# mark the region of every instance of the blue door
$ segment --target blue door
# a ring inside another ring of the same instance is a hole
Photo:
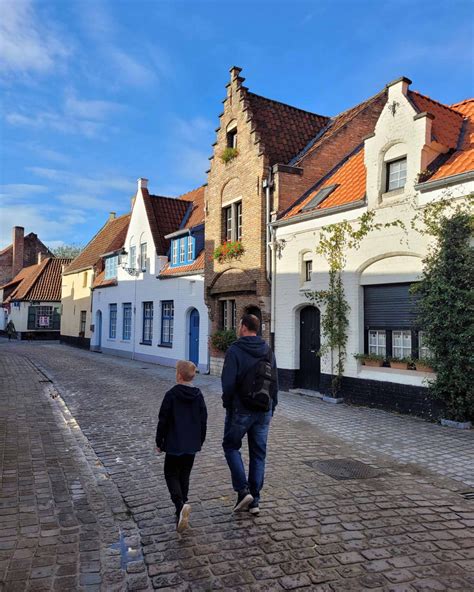
[[[199,362],[199,313],[195,308],[191,312],[190,317],[189,324],[190,322],[189,331],[189,358],[197,367]]]

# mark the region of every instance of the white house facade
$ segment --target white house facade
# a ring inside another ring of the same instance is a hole
[[[199,265],[204,234],[202,188],[176,199],[152,195],[148,192],[146,179],[139,179],[138,189],[133,205],[127,234],[122,248],[114,252],[103,254],[104,270],[94,281],[92,311],[93,329],[90,349],[143,361],[173,366],[180,359],[192,359],[203,373],[208,371],[208,332],[207,309],[204,303],[203,272]],[[178,262],[172,263],[172,249],[186,247],[184,259],[178,252]],[[173,234],[182,230],[187,242],[173,238]],[[190,222],[200,218],[193,228],[188,228]],[[181,264],[181,272],[169,274],[169,269],[178,270]]]
[[[370,137],[362,138],[359,146],[334,167],[277,220],[272,223],[274,272],[272,288],[272,320],[275,337],[275,351],[284,387],[328,392],[331,378],[331,362],[329,353],[320,358],[316,355],[321,346],[321,310],[308,299],[306,292],[328,288],[328,263],[315,252],[321,228],[343,221],[356,222],[365,211],[375,211],[374,223],[386,224],[397,220],[403,224],[371,231],[362,241],[359,248],[346,251],[347,262],[343,276],[345,295],[350,306],[347,351],[341,395],[349,401],[423,415],[430,414],[426,404],[426,372],[410,368],[372,367],[359,362],[353,354],[376,354],[389,358],[425,358],[429,353],[423,343],[423,329],[416,326],[416,313],[409,287],[421,277],[423,257],[427,254],[429,238],[412,227],[412,222],[428,203],[443,198],[456,201],[474,192],[474,156],[471,142],[474,113],[473,99],[449,107],[409,90],[410,81],[404,78],[388,85],[387,101]]]

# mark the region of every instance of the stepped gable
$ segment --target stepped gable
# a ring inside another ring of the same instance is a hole
[[[434,100],[416,91],[408,91],[408,96],[415,108],[419,113],[426,112],[434,117],[432,125],[432,139],[436,141],[450,149],[456,149],[458,144],[458,140],[463,122],[463,115],[458,111],[448,106]]]
[[[115,218],[109,219],[106,223],[97,233],[76,258],[72,262],[65,271],[65,275],[76,272],[83,269],[94,267],[98,262],[103,254],[122,248],[130,221],[130,214],[126,214]]]
[[[456,151],[450,155],[444,163],[440,165],[429,180],[436,180],[467,172],[474,171],[474,99],[468,99],[453,105],[450,108],[461,114],[464,119],[458,141],[458,147]]]
[[[142,193],[146,211],[157,254],[160,255],[167,255],[170,242],[165,236],[175,231],[179,228],[184,217],[190,206],[189,200],[161,196],[151,195],[146,188],[142,188]]]

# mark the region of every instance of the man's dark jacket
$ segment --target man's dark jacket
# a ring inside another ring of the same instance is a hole
[[[197,387],[177,384],[165,394],[160,410],[156,436],[156,444],[158,448],[170,454],[178,455],[183,454],[194,454],[200,450],[206,438],[207,420],[207,410],[202,393]]]
[[[258,336],[248,336],[240,338],[230,346],[226,354],[221,380],[223,393],[222,397],[223,405],[226,409],[230,409],[238,411],[249,412],[242,404],[238,395],[240,385],[244,376],[250,369],[256,365],[258,361],[268,355],[270,348],[263,338]],[[272,393],[273,406],[272,411],[274,411],[278,403],[278,383],[277,372],[275,372],[276,380],[273,386]],[[272,351],[272,367],[276,369],[276,360]]]

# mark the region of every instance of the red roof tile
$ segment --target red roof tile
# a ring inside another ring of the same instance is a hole
[[[256,131],[260,135],[260,139],[264,146],[264,152],[268,157],[271,165],[278,163],[286,164],[306,146],[308,142],[322,130],[331,120],[327,117],[302,110],[283,103],[266,98],[247,91],[245,87],[241,87],[249,109],[249,114]]]
[[[183,228],[190,229],[204,223],[205,218],[204,207],[205,186],[202,186],[178,197],[179,199],[188,201],[193,203],[192,209],[188,216],[184,225]]]
[[[448,106],[433,100],[426,96],[414,91],[408,91],[408,95],[418,112],[427,112],[434,116],[432,127],[432,135],[435,140],[448,148],[455,149],[457,146],[459,135],[463,121],[462,115],[454,109]]]
[[[291,218],[301,213],[303,209],[323,188],[336,185],[336,187],[324,200],[313,208],[307,209],[304,211],[319,210],[326,209],[359,201],[364,198],[366,190],[366,171],[364,161],[364,151],[362,147],[339,166],[326,178],[315,186],[283,216],[283,219]]]
[[[169,263],[164,266],[159,275],[159,277],[170,277],[184,275],[189,275],[204,271],[204,251],[202,251],[195,260],[194,262],[188,265],[182,265],[175,267],[170,267]]]
[[[96,265],[104,253],[110,252],[118,249],[123,246],[130,220],[130,213],[107,221],[106,223],[73,261],[64,274],[74,273],[80,270],[90,268]]]
[[[142,189],[145,207],[157,254],[160,255],[166,255],[168,251],[170,242],[165,236],[179,229],[181,223],[190,206],[189,200],[150,195],[147,189]]]
[[[2,287],[4,289],[15,284],[18,284],[5,300],[6,303],[13,300],[40,301],[50,302],[53,301],[61,302],[62,267],[70,263],[72,259],[57,258],[56,257],[43,259],[39,264],[33,265],[23,269],[6,285]]]
[[[105,279],[105,270],[102,270],[94,279],[92,287],[93,289],[100,288],[108,287],[112,286],[116,286],[118,282],[116,278],[112,279]]]

